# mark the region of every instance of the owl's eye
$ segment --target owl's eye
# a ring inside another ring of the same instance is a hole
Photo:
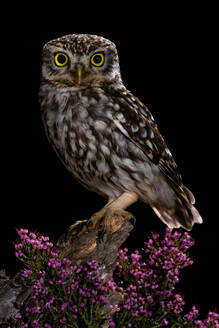
[[[103,65],[104,63],[104,54],[102,53],[98,53],[94,54],[91,58],[91,61],[92,65],[97,66],[95,67],[99,67]]]
[[[56,53],[54,59],[56,65],[60,67],[65,66],[68,62],[69,61],[68,56],[64,53]]]

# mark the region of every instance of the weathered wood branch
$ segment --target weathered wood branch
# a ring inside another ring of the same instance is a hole
[[[105,281],[111,278],[115,268],[118,249],[128,237],[133,226],[127,219],[121,216],[111,217],[110,229],[106,233],[102,242],[99,241],[99,233],[101,229],[101,226],[95,229],[84,229],[81,233],[76,233],[86,221],[78,221],[63,235],[59,238],[55,248],[61,258],[66,257],[70,259],[73,264],[81,264],[94,259],[99,265],[98,274]],[[0,323],[2,328],[13,327],[15,323],[14,316],[18,311],[22,313],[22,309],[28,306],[30,301],[31,287],[27,284],[27,280],[23,278],[21,273],[19,272],[12,278],[8,277],[2,269],[0,272]],[[111,304],[118,304],[121,296],[118,292],[111,295],[110,300]]]

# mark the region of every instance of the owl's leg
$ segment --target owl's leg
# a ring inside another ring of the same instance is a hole
[[[89,224],[91,226],[94,228],[101,222],[101,227],[102,225],[103,229],[100,234],[104,235],[106,231],[110,231],[111,223],[113,218],[117,216],[121,216],[127,219],[133,218],[133,215],[125,210],[125,209],[138,200],[138,196],[136,193],[132,192],[124,192],[120,197],[114,200],[110,200],[105,206],[105,207],[98,212],[92,215]]]
[[[113,200],[109,200],[109,202],[105,205],[104,209],[105,208],[113,210],[124,210],[138,200],[138,196],[136,193],[132,192],[124,192],[124,193],[117,198],[118,199]]]
[[[93,215],[92,216],[87,222],[86,225],[88,227],[95,227],[99,221],[103,218],[106,212],[105,209],[105,207],[109,206],[115,199],[113,198],[108,198],[108,202],[107,203],[104,207],[104,208],[97,212]]]
[[[115,201],[115,198],[109,198],[107,204],[103,207],[106,207],[110,205],[111,203]]]

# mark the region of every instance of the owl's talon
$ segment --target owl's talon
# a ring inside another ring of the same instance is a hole
[[[136,221],[137,221],[135,217],[133,216],[130,220],[131,223],[134,227],[136,223]]]
[[[134,218],[132,214],[126,211],[118,209],[114,209],[106,208],[105,214],[101,222],[101,224],[103,227],[104,228],[100,231],[98,239],[99,241],[103,241],[103,238],[106,233],[112,233],[114,224],[113,221],[114,223],[115,218],[121,216],[128,220],[133,219],[135,224],[136,219]]]
[[[92,223],[92,221],[90,217],[86,222],[85,224],[87,229],[89,229],[89,227]]]
[[[104,235],[106,234],[106,230],[104,227],[100,232],[99,230],[98,237],[98,242],[101,243],[104,241]]]
[[[114,224],[116,217],[122,216],[123,217],[128,220],[132,220],[135,221],[131,224],[135,225],[136,221],[136,218],[130,213],[126,211],[119,209],[115,209],[107,207],[105,207],[98,212],[92,215],[91,218],[86,221],[79,221],[70,226],[69,230],[70,230],[73,236],[75,236],[82,233],[86,231],[94,230],[95,229],[99,231],[98,234],[98,239],[99,243],[103,242],[104,241],[104,237],[106,233],[112,233]]]
[[[90,227],[94,229],[97,227],[104,218],[106,214],[106,211],[104,207],[103,209],[102,209],[98,212],[92,215],[90,219],[86,222],[86,224],[88,228]]]
[[[69,231],[71,231],[71,233],[73,236],[77,235],[82,232],[83,232],[86,225],[86,222],[84,221],[81,221],[77,222],[73,224],[69,227]]]

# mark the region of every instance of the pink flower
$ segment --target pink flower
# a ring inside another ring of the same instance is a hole
[[[33,292],[31,296],[34,306],[26,309],[25,317],[29,320],[31,328],[51,328],[50,322],[55,326],[67,326],[68,316],[80,321],[81,313],[91,309],[99,308],[101,314],[101,307],[108,303],[110,292],[118,287],[122,291],[123,301],[116,305],[112,305],[113,313],[108,319],[110,327],[116,327],[119,317],[125,314],[127,327],[134,327],[137,322],[142,322],[142,326],[163,326],[171,326],[173,322],[178,323],[179,317],[189,326],[203,328],[218,327],[219,314],[210,311],[205,320],[197,320],[199,313],[194,305],[188,315],[182,315],[184,301],[181,295],[175,292],[175,286],[179,280],[181,269],[193,263],[188,254],[188,250],[194,243],[189,234],[167,229],[163,239],[156,233],[152,233],[152,237],[146,242],[143,251],[137,250],[129,255],[127,248],[118,251],[117,266],[117,280],[111,279],[106,283],[97,275],[98,264],[94,261],[89,261],[82,265],[73,265],[69,259],[65,258],[61,259],[57,253],[52,250],[53,243],[49,242],[49,237],[29,232],[25,229],[19,229],[19,234],[22,242],[15,245],[15,255],[25,261],[26,267],[22,275],[26,278],[31,275],[30,279],[34,279],[33,284]],[[58,315],[50,320],[48,316],[49,323],[44,323],[44,310],[46,315],[51,311]],[[21,314],[17,313],[14,318],[21,319]],[[27,324],[21,323],[21,328],[28,328]],[[60,312],[67,315],[60,318]],[[94,320],[98,320],[96,314]]]
[[[30,270],[24,270],[23,273],[23,277],[26,278],[32,274],[32,269],[28,269]]]
[[[61,309],[63,312],[66,307],[67,307],[68,303],[64,303],[61,305]]]
[[[18,257],[22,257],[23,255],[22,251],[20,250],[17,251],[19,252],[15,252],[15,256]]]
[[[131,254],[132,261],[134,262],[134,263],[139,261],[140,260],[142,256],[140,255],[138,251],[135,251],[135,252]]]
[[[21,319],[22,317],[20,313],[19,312],[15,314],[14,317],[16,319]]]
[[[107,283],[110,288],[114,291],[115,289],[115,284],[112,280],[112,278],[110,281],[109,279]]]
[[[16,249],[24,247],[23,246],[23,244],[21,243],[17,244],[15,244],[14,248],[15,246],[15,250]]]
[[[164,318],[162,322],[162,324],[167,326],[169,323],[165,318]]]
[[[37,238],[35,233],[30,232],[29,235],[31,238],[36,239]]]
[[[22,322],[21,324],[21,328],[28,328],[28,324]]]

